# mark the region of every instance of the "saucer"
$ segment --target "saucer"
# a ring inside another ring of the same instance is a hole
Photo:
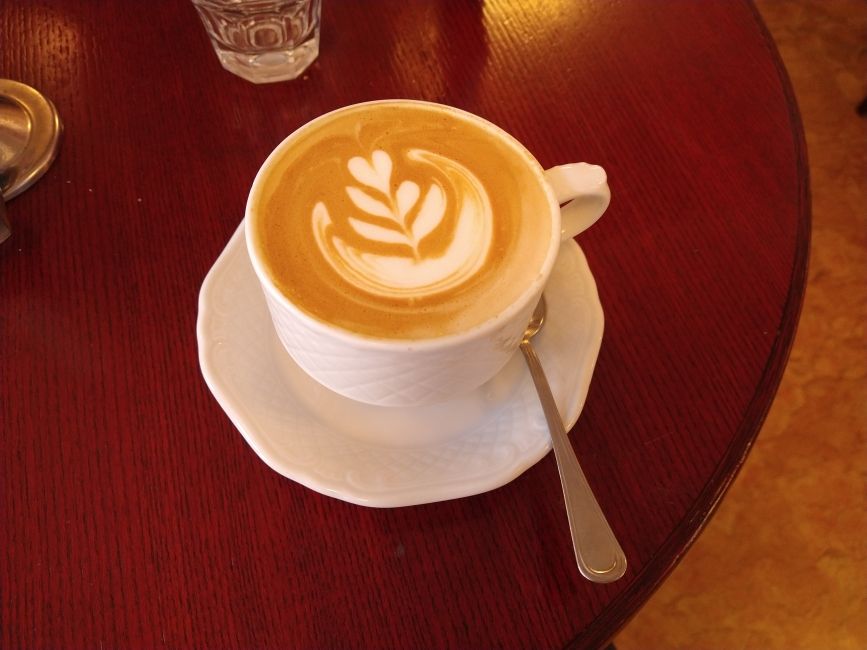
[[[51,101],[35,89],[22,83],[6,79],[0,79],[0,171],[0,192],[7,201],[24,191],[39,179],[48,169],[56,157],[62,126],[57,110]]]
[[[412,408],[380,407],[356,402],[332,392],[308,377],[284,351],[274,331],[265,300],[247,255],[242,222],[206,277],[200,290],[197,330],[200,366],[208,388],[255,453],[276,472],[320,493],[359,505],[382,507],[408,506],[468,496],[491,490],[510,482],[546,455],[551,445],[548,429],[532,380],[519,351],[496,377],[474,391],[444,403]],[[567,430],[576,423],[584,403],[601,343],[604,319],[593,276],[578,245],[571,239],[563,244],[545,292],[549,312],[543,331],[532,340],[548,378]]]

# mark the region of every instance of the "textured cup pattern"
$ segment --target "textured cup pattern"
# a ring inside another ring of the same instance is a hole
[[[310,326],[265,292],[267,304],[279,339],[294,361],[318,382],[338,393],[355,400],[385,406],[415,406],[443,401],[474,389],[492,377],[504,366],[516,349],[532,308],[520,313],[497,330],[482,337],[469,339],[453,345],[431,349],[414,348],[411,343],[392,349],[370,349],[324,334]]]

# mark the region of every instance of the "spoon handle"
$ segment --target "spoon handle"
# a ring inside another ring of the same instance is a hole
[[[567,435],[549,385],[535,351],[529,341],[525,340],[520,345],[536,387],[551,434],[556,461],[561,480],[571,535],[578,568],[582,575],[590,581],[601,583],[613,582],[624,575],[627,564],[625,556],[592,491],[581,468]]]

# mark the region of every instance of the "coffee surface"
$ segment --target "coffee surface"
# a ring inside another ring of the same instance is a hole
[[[408,103],[383,103],[346,109],[305,127],[272,162],[252,209],[254,245],[276,287],[293,303],[315,318],[365,336],[390,339],[437,338],[466,330],[485,322],[510,306],[536,278],[550,246],[552,225],[549,204],[533,165],[491,129],[448,109]]]

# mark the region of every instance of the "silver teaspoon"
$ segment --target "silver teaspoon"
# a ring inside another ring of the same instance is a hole
[[[546,313],[545,300],[542,296],[525,331],[520,347],[524,355],[537,390],[550,431],[557,465],[560,476],[577,565],[582,575],[591,581],[599,583],[613,582],[624,575],[627,564],[625,556],[592,491],[581,468],[567,435],[549,385],[535,351],[530,341],[542,328]]]

